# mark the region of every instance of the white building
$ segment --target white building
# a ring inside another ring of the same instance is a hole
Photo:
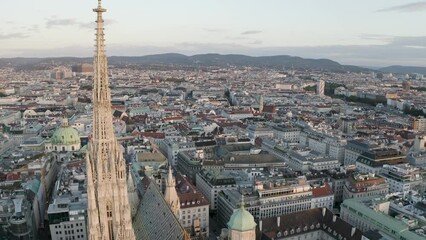
[[[85,175],[82,171],[70,170],[67,168],[63,168],[60,172],[58,181],[55,184],[52,196],[54,202],[49,205],[47,213],[49,220],[49,226],[52,239],[65,240],[87,239],[87,227],[86,223],[87,209],[87,193],[80,190],[85,188],[84,183]]]
[[[397,165],[384,165],[381,174],[386,180],[389,184],[389,193],[393,193],[397,192],[408,193],[413,187],[421,184],[423,180],[421,173],[418,168],[410,166],[409,164],[401,164]]]
[[[246,130],[250,139],[254,140],[255,139],[258,137],[263,137],[270,138],[274,137],[274,132],[271,128],[267,126],[255,125],[250,125]]]
[[[293,127],[289,127],[283,126],[277,125],[279,126],[273,126],[274,134],[274,138],[289,142],[294,143],[298,143],[300,139],[300,134],[301,130],[299,128]]]

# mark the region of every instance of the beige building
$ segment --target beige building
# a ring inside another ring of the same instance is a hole
[[[165,200],[170,207],[172,211],[179,220],[180,224],[189,232],[193,232],[195,236],[203,236],[208,237],[209,231],[209,203],[202,193],[198,192],[196,188],[192,185],[186,177],[179,174],[176,181],[172,173],[171,167],[169,167],[166,183],[166,189],[164,195]]]
[[[356,173],[349,177],[346,181],[343,192],[343,200],[353,198],[357,198],[368,197],[378,195],[384,196],[384,195],[388,194],[389,190],[389,185],[383,177],[379,177],[374,174],[362,174]]]
[[[412,126],[413,130],[415,130],[421,132],[426,132],[426,118],[420,117],[416,118],[415,117],[412,121]]]

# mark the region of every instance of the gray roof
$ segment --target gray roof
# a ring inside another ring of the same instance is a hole
[[[133,222],[133,226],[136,239],[156,240],[159,239],[165,240],[178,239],[183,239],[185,230],[180,224],[178,220],[173,213],[155,184],[155,182],[151,181],[146,190],[142,198]]]

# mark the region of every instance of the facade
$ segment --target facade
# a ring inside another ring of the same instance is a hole
[[[415,117],[412,121],[412,126],[413,130],[415,130],[421,132],[426,132],[426,118],[420,117],[416,118]]]
[[[343,200],[343,193],[348,175],[345,173],[335,173],[337,174],[332,174],[330,177],[330,183],[332,187],[332,190],[334,194],[334,199],[336,204],[340,204]]]
[[[389,190],[389,185],[383,177],[379,177],[372,173],[368,174],[362,174],[356,173],[349,177],[346,181],[343,192],[343,200],[351,198],[357,198],[368,197],[377,195],[382,196],[388,194]]]
[[[126,163],[124,159],[119,145],[114,134],[111,105],[111,94],[109,86],[108,75],[107,58],[105,54],[104,30],[102,14],[107,10],[101,7],[101,1],[98,1],[98,7],[93,11],[97,13],[96,44],[94,63],[95,68],[93,90],[93,122],[92,137],[89,143],[86,163],[87,175],[88,210],[88,223],[89,239],[126,239],[130,240],[135,239],[131,218],[131,210],[129,204],[126,171]]]
[[[379,174],[382,169],[384,165],[393,165],[402,164],[406,163],[406,156],[401,154],[401,153],[394,149],[388,148],[380,148],[376,149],[373,149],[369,151],[362,153],[358,158],[355,165],[360,172]]]
[[[87,197],[85,185],[84,183],[85,175],[81,167],[73,170],[67,167],[63,167],[58,175],[59,177],[55,184],[54,190],[52,195],[53,202],[49,206],[47,211],[49,222],[50,233],[53,239],[88,239],[87,228]],[[84,162],[69,163],[76,166]]]
[[[87,200],[78,200],[73,202],[68,199],[60,198],[55,199],[54,203],[49,205],[48,213],[49,221],[50,225],[49,226],[52,239],[60,239],[64,240],[69,239],[87,239],[86,211],[87,207]]]
[[[185,176],[177,175],[177,181],[172,173],[171,167],[169,167],[169,171],[167,175],[166,186],[164,194],[164,198],[173,213],[178,219],[183,228],[184,228],[194,236],[208,236],[209,232],[209,204],[203,194],[197,191],[197,190],[189,181]]]
[[[293,143],[297,143],[299,142],[301,129],[300,129],[296,127],[288,127],[279,125],[277,126],[273,126],[274,136],[274,138],[283,140],[289,142]]]
[[[322,208],[333,209],[334,204],[335,200],[334,192],[333,192],[331,187],[328,183],[324,183],[326,184],[322,187],[313,188],[312,191],[312,196],[313,194],[312,200],[312,204],[311,208]]]
[[[309,170],[321,171],[326,170],[336,169],[340,167],[340,162],[336,159],[322,155],[317,152],[306,149],[296,149],[290,150],[287,154],[286,162],[287,162],[289,167],[296,171],[306,172]]]
[[[240,191],[244,192],[244,203],[246,210],[252,214],[256,220],[258,220],[306,210],[310,209],[316,206],[321,206],[332,207],[334,203],[334,196],[332,193],[330,186],[321,186],[326,189],[313,189],[303,180],[299,178],[298,183],[288,184],[275,183],[263,185],[259,184],[255,186],[256,192],[250,192],[246,189],[236,190],[224,190],[218,194],[218,218],[220,223],[225,224],[231,216],[234,211],[238,208],[242,194]]]
[[[268,126],[256,125],[250,125],[246,130],[250,139],[254,139],[258,137],[272,138],[274,135],[274,131],[270,128]]]
[[[230,190],[235,189],[239,189],[236,180],[237,176],[233,176],[224,172],[223,174],[214,174],[216,173],[211,171],[203,170],[196,174],[196,183],[197,187],[201,193],[205,196],[210,204],[210,210],[216,210],[217,208],[218,194],[222,191],[226,189]]]
[[[423,180],[423,178],[419,168],[413,167],[408,164],[400,164],[398,165],[384,165],[382,171],[380,175],[384,177],[389,184],[389,192],[392,193],[398,192],[407,193],[415,187],[421,184]]]
[[[172,166],[176,167],[178,163],[178,156],[179,152],[184,151],[196,150],[194,143],[193,142],[177,141],[176,141],[172,139],[165,139],[160,143],[160,148],[162,152],[167,158],[169,162]]]
[[[197,154],[194,154],[194,151],[183,151],[178,153],[177,159],[178,157],[177,164],[177,170],[183,174],[187,175],[192,182],[196,182],[196,176],[197,174],[203,167],[202,161]]]
[[[326,134],[322,133],[318,133],[310,130],[305,130],[300,133],[300,146],[304,147],[308,147],[312,150],[329,157],[333,159],[337,159],[341,164],[343,161],[345,156],[345,152],[346,140]]]
[[[377,148],[378,146],[365,141],[351,140],[349,140],[345,148],[344,155],[344,164],[345,166],[352,165],[356,165],[356,162],[359,156],[363,153],[368,151],[373,148]]]
[[[177,189],[178,196],[180,203],[180,209],[178,213],[178,217],[181,224],[187,231],[192,233],[193,236],[203,237],[207,237],[209,234],[209,203],[204,195],[196,188],[192,185],[187,177],[178,174],[176,178],[177,182],[176,191]]]

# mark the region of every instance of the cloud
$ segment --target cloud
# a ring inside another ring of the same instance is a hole
[[[422,48],[426,47],[426,36],[393,36],[377,34],[364,34],[360,36],[360,38],[366,40],[374,40],[378,41],[383,44],[393,45],[394,46],[409,47],[413,47]]]
[[[417,2],[401,5],[391,7],[378,10],[375,12],[413,12],[426,10],[426,1],[420,1],[422,2]]]
[[[388,42],[392,40],[393,38],[393,36],[386,35],[380,34],[363,34],[359,36],[359,37],[364,40],[375,40],[384,42]]]
[[[29,32],[39,32],[39,25],[35,24],[29,26],[25,26],[24,29]]]
[[[249,44],[254,45],[259,45],[263,43],[261,40],[255,40],[251,42],[249,42]]]
[[[396,36],[394,37],[393,37],[390,43],[392,45],[402,46],[405,47],[411,46],[426,47],[426,36]]]
[[[13,33],[9,34],[0,34],[0,40],[9,39],[25,38],[29,37],[29,36],[23,33]]]
[[[96,23],[94,22],[88,22],[84,23],[78,23],[77,25],[81,28],[94,29],[96,27]],[[104,19],[104,26],[106,26],[117,23],[117,21],[113,19]]]
[[[202,30],[209,32],[219,33],[220,32],[224,32],[227,30],[220,28],[205,28]]]
[[[80,28],[88,28],[92,29],[96,26],[95,22],[80,22],[75,19],[69,18],[62,19],[55,17],[51,17],[53,18],[47,19],[46,23],[46,27],[49,28],[53,28],[59,26],[77,26]],[[116,23],[117,21],[113,19],[105,19],[104,21],[104,25],[107,25]]]
[[[74,19],[60,19],[53,17],[55,18],[51,18],[46,21],[46,27],[48,28],[52,28],[58,26],[70,26],[80,24]]]
[[[263,31],[257,30],[247,30],[249,31],[245,31],[240,34],[245,35],[249,35],[258,34],[262,32]]]

